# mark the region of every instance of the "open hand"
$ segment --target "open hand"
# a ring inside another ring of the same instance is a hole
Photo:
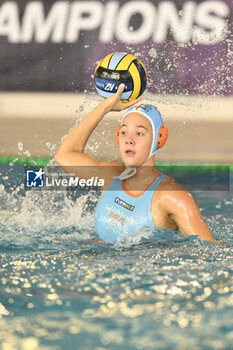
[[[122,102],[120,99],[121,94],[124,90],[125,85],[124,84],[120,84],[116,93],[112,96],[108,98],[101,102],[102,106],[103,104],[106,111],[106,112],[113,111],[120,111],[128,108],[140,101],[141,97],[140,97],[135,100],[128,102]]]

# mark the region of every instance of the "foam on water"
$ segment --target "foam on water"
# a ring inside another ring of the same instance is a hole
[[[3,185],[0,185],[0,206],[1,216],[0,239],[0,244],[1,248],[17,247],[24,248],[56,248],[68,245],[80,241],[90,239],[93,235],[94,223],[93,218],[93,214],[88,212],[87,203],[94,202],[98,199],[92,193],[87,194],[80,197],[75,201],[69,198],[64,191],[58,192],[54,192],[44,191],[40,192],[34,191],[29,191],[22,195],[22,189],[18,188],[11,193],[6,192]]]
[[[30,343],[36,349],[77,349],[77,343],[80,348],[123,349],[176,349],[231,349],[232,340],[233,282],[232,278],[233,260],[229,247],[195,246],[188,242],[174,246],[158,245],[151,243],[118,250],[108,247],[100,247],[87,245],[63,251],[48,251],[28,252],[23,254],[15,253],[11,257],[6,253],[1,255],[1,300],[0,337],[9,346],[27,350]]]
[[[164,349],[192,349],[196,350],[231,349],[233,338],[232,330],[233,326],[232,316],[233,308],[233,259],[232,255],[233,239],[233,221],[232,208],[233,202],[231,193],[216,192],[212,191],[194,193],[203,215],[216,239],[229,242],[224,246],[215,246],[204,242],[196,236],[186,238],[169,230],[158,232],[155,236],[152,230],[146,229],[139,232],[133,237],[119,241],[113,246],[90,243],[90,239],[96,237],[94,229],[93,213],[98,196],[93,190],[80,196],[74,193],[46,191],[24,191],[20,183],[14,187],[9,173],[4,175],[6,185],[0,185],[0,210],[1,216],[0,239],[0,291],[1,295],[0,308],[0,343],[3,350],[10,349],[74,350],[78,348],[107,350]],[[18,178],[15,174],[15,183]]]
[[[1,216],[0,239],[0,247],[8,249],[13,248],[43,249],[50,248],[59,249],[63,248],[74,247],[74,244],[83,241],[88,241],[96,236],[94,228],[94,218],[93,213],[98,200],[99,193],[92,191],[86,192],[46,191],[24,191],[24,174],[16,175],[19,184],[12,186],[12,176],[18,167],[9,167],[7,172],[2,173],[3,184],[0,184],[0,210]],[[217,235],[216,239],[223,240],[232,238],[232,207],[233,203],[232,199],[231,192],[211,191],[200,191],[194,193],[195,198],[198,198],[198,203],[201,211],[214,235]],[[183,235],[167,230],[159,230],[149,229],[139,231],[132,237],[124,239],[118,240],[115,247],[127,247],[151,239],[153,240],[164,239],[169,241],[183,239]],[[224,230],[222,230],[222,224],[224,224]]]

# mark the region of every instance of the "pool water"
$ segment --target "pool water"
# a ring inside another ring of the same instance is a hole
[[[196,236],[185,238],[168,230],[154,233],[146,231],[140,233],[134,238],[111,246],[91,243],[91,239],[95,237],[93,211],[97,201],[96,193],[91,191],[83,195],[65,192],[31,191],[25,192],[23,183],[24,171],[23,167],[1,166],[0,203],[0,270],[0,342],[2,350],[65,349],[131,350],[140,349],[163,349],[188,350],[233,349],[233,204],[232,191],[195,191],[194,195],[204,217],[216,239],[226,241],[227,245],[219,246],[204,242]],[[142,237],[144,242],[140,243]]]

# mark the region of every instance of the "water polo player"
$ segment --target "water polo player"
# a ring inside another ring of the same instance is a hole
[[[139,103],[139,99],[126,103],[121,103],[120,96],[125,87],[121,84],[116,94],[100,102],[98,106],[83,119],[66,137],[54,157],[55,161],[67,171],[75,172],[75,166],[79,166],[78,171],[75,175],[84,178],[90,178],[90,173],[85,173],[85,167],[92,167],[92,176],[97,176],[104,179],[107,190],[101,196],[95,212],[95,226],[97,234],[104,242],[113,243],[120,237],[132,236],[137,231],[145,227],[152,227],[162,229],[180,230],[184,236],[197,235],[208,241],[215,241],[207,225],[202,217],[197,204],[191,194],[170,177],[160,173],[154,164],[154,156],[159,147],[166,141],[167,133],[159,112],[153,105],[146,105]],[[121,157],[124,164],[116,161],[102,161],[95,159],[84,153],[84,149],[88,139],[105,114],[111,111],[119,111],[130,107],[122,119],[117,135]]]

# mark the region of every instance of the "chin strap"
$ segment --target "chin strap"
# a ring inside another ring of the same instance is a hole
[[[128,167],[130,168],[126,168],[122,173],[117,176],[112,177],[115,179],[123,180],[131,177],[135,175],[137,171],[137,168],[135,167]]]

